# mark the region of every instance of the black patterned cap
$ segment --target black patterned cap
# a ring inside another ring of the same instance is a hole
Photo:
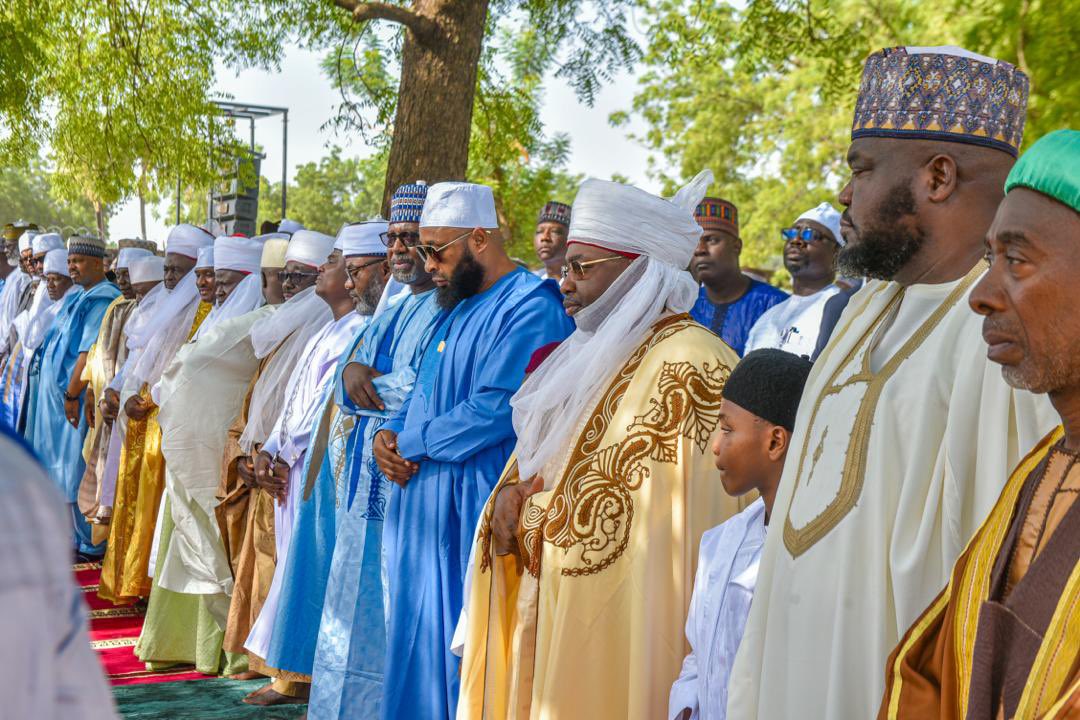
[[[777,349],[760,349],[748,353],[736,366],[726,381],[722,393],[723,399],[735,404],[759,418],[792,431],[794,426],[800,399],[812,365],[807,358]]]
[[[106,253],[106,243],[101,239],[93,236],[83,235],[73,235],[68,242],[68,251],[69,255],[74,254],[91,257],[104,258]]]
[[[570,205],[556,201],[549,201],[543,207],[538,217],[537,224],[545,222],[554,222],[562,224],[569,227],[571,219],[571,215],[572,209]]]

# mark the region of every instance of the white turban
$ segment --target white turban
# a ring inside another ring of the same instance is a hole
[[[63,239],[59,233],[43,233],[35,236],[32,240],[32,253],[35,257],[56,249],[60,249],[65,247]]]
[[[51,273],[59,274],[66,277],[70,277],[68,269],[68,253],[66,249],[59,248],[47,251],[45,255],[43,273],[47,275]]]
[[[289,241],[285,256],[285,262],[294,261],[316,268],[325,263],[328,257],[335,248],[335,237],[310,230],[303,229],[294,233]],[[382,250],[385,254],[385,245]]]
[[[129,269],[132,263],[135,259],[155,256],[152,252],[143,248],[130,247],[126,247],[119,250],[115,262],[114,269]]]
[[[257,236],[255,238],[264,240],[262,253],[260,264],[262,268],[283,268],[285,264],[286,260],[285,256],[288,248],[290,235],[288,233],[278,232]]]
[[[796,222],[803,220],[809,220],[817,222],[827,228],[832,234],[835,241],[842,247],[845,243],[840,228],[841,214],[829,202],[823,202],[814,208],[805,212],[797,218]]]
[[[199,249],[213,243],[213,236],[205,230],[190,224],[180,224],[172,228],[166,240],[165,249],[166,254],[173,253],[183,255],[192,259],[197,259]]]
[[[131,283],[158,282],[164,280],[164,259],[148,252],[147,255],[138,257],[132,261],[129,269],[130,279]]]
[[[435,227],[480,228],[491,229],[498,228],[498,223],[492,189],[488,186],[462,182],[441,182],[431,186],[426,197],[420,219],[420,227]]]
[[[204,269],[214,269],[214,245],[211,244],[204,247],[199,248],[195,266],[195,268]]]
[[[333,246],[333,250],[340,250],[345,257],[363,255],[386,255],[388,249],[379,236],[388,231],[388,223],[381,219],[377,219],[347,225],[342,227]]]
[[[219,236],[215,242],[214,259],[214,270],[232,270],[247,273],[258,273],[261,267],[261,261],[263,242],[256,238],[225,236]]]
[[[20,253],[32,250],[32,242],[37,233],[27,230],[18,238],[18,247]]]
[[[517,435],[516,453],[521,477],[527,479],[540,472],[548,461],[566,447],[578,422],[620,365],[644,339],[654,324],[666,314],[688,312],[694,303],[699,289],[686,270],[702,232],[693,215],[714,176],[706,169],[668,200],[627,185],[592,179],[583,182],[574,201],[568,243],[584,243],[636,258],[598,299],[576,314],[577,329],[529,376],[511,400],[513,425]]]
[[[304,229],[304,225],[296,221],[284,217],[278,224],[278,229],[279,233],[292,234]]]

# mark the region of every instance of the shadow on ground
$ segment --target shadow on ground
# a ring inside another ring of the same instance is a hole
[[[119,714],[127,720],[294,720],[303,716],[307,706],[284,706],[265,708],[247,705],[240,702],[244,696],[265,684],[267,680],[237,681],[222,679],[210,679],[193,681],[129,685],[112,688]]]

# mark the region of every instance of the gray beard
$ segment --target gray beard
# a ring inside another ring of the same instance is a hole
[[[356,312],[361,315],[373,315],[381,298],[384,287],[384,283],[379,283],[372,281],[367,286],[356,302]]]

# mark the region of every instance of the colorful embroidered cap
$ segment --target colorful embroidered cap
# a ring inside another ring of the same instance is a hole
[[[423,180],[410,184],[406,184],[399,186],[392,196],[389,223],[413,222],[419,223],[424,203],[428,193],[428,186]]]
[[[69,255],[81,255],[90,257],[105,258],[106,245],[105,241],[97,237],[86,235],[73,235],[68,242],[68,251]]]
[[[562,202],[554,201],[549,201],[544,206],[538,216],[537,224],[545,222],[555,222],[563,225],[569,227],[571,219],[571,206]]]
[[[699,225],[705,230],[722,230],[730,233],[738,237],[739,233],[738,214],[736,206],[729,201],[713,197],[705,197],[697,207],[694,216]]]
[[[851,138],[882,137],[942,140],[992,147],[1016,156],[1022,140],[1030,82],[1023,72],[1011,64],[951,46],[887,48],[870,55],[866,61],[855,109]]]

